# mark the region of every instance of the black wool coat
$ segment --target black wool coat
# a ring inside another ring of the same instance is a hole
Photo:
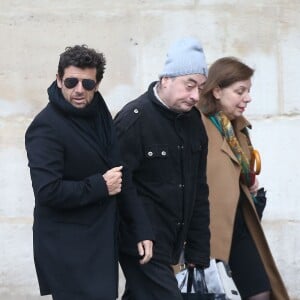
[[[35,199],[33,232],[34,258],[40,289],[41,295],[52,294],[54,299],[61,300],[69,299],[82,300],[102,300],[116,299],[117,295],[118,271],[118,250],[117,246],[118,226],[118,200],[116,196],[109,196],[105,181],[102,176],[107,170],[120,164],[117,142],[110,114],[101,95],[97,92],[92,102],[87,109],[76,109],[64,99],[59,88],[54,82],[48,90],[50,102],[36,117],[26,131],[25,141]],[[144,239],[153,239],[153,235],[146,222],[147,218],[143,214],[130,185],[130,176],[124,175],[123,179],[124,193],[121,206],[125,217],[131,219],[134,226],[133,234],[135,242]]]
[[[154,82],[149,87],[148,91],[137,99],[129,103],[116,115],[115,122],[123,159],[132,171],[133,181],[137,189],[139,199],[143,204],[150,220],[155,236],[154,259],[170,264],[177,263],[185,241],[186,241],[185,254],[187,261],[205,266],[209,265],[210,246],[208,188],[206,180],[206,163],[208,140],[199,112],[193,108],[189,113],[176,113],[168,109],[158,101],[153,92]],[[122,219],[121,234],[121,251],[129,254],[136,255],[136,251],[128,229],[127,222]]]

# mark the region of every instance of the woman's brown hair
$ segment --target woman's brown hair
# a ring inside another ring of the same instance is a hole
[[[213,94],[213,90],[218,87],[222,89],[227,87],[238,81],[248,80],[253,76],[254,70],[234,57],[224,57],[217,60],[210,66],[207,80],[203,89],[200,96],[200,100],[197,106],[205,115],[212,115],[218,112],[218,101]]]

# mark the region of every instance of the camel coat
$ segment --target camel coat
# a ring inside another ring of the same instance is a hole
[[[239,183],[241,168],[235,156],[226,140],[221,135],[218,130],[206,116],[202,115],[209,140],[208,147],[207,170],[207,180],[209,187],[210,213],[211,245],[211,257],[223,260],[228,262],[230,253],[233,230],[236,211],[240,195],[240,187],[244,191],[249,201],[246,200],[242,208],[244,215],[245,221],[261,257],[272,287],[272,294],[271,299],[276,300],[285,300],[289,299],[286,289],[274,261],[260,222],[252,199],[248,189],[245,185]],[[246,136],[241,130],[250,124],[242,117],[235,120],[234,126],[236,135],[245,153],[250,157],[250,153]]]

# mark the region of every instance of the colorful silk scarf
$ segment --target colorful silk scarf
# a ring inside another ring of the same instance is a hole
[[[224,136],[230,147],[237,159],[241,167],[241,175],[240,180],[249,187],[254,183],[253,180],[254,179],[250,170],[250,162],[248,158],[244,152],[236,136],[231,122],[224,113],[221,111],[214,115],[209,117],[210,119],[217,128],[222,135]],[[245,128],[245,133],[247,137],[249,146],[251,151],[253,149],[250,140],[248,133],[247,128]]]

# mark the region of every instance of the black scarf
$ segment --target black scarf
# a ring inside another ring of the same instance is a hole
[[[112,153],[116,153],[112,147],[115,141],[115,135],[113,129],[112,118],[104,100],[98,90],[95,94],[90,104],[83,108],[77,108],[67,101],[65,99],[60,89],[55,80],[48,89],[49,101],[60,111],[75,125],[77,129],[83,132],[97,143],[103,155],[109,162],[109,166],[111,167],[116,164],[119,159]]]

